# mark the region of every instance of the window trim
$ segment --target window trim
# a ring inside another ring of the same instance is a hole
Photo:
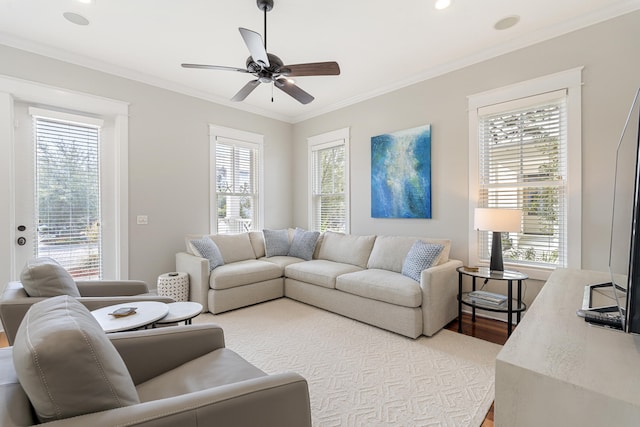
[[[110,175],[103,178],[112,184],[105,190],[104,199],[112,201],[104,206],[102,218],[108,218],[112,221],[107,242],[107,223],[103,219],[104,247],[105,256],[113,257],[103,270],[105,278],[117,280],[129,278],[129,250],[128,135],[128,119],[129,103],[103,97],[7,76],[0,75],[0,140],[6,140],[8,144],[0,144],[0,166],[9,185],[0,190],[0,200],[9,200],[9,206],[15,206],[16,183],[14,179],[14,153],[12,148],[15,143],[14,122],[14,102],[19,101],[31,104],[64,110],[80,112],[108,119],[103,128],[104,156],[104,169]],[[5,281],[16,280],[20,274],[15,265],[16,257],[13,244],[4,247],[0,252],[0,257],[8,263],[5,273],[0,275]],[[16,242],[16,219],[14,213],[6,210],[0,213],[0,220],[9,226],[0,228],[0,240],[7,242]]]
[[[258,183],[257,210],[252,226],[252,230],[259,230],[263,228],[264,220],[264,166],[263,162],[264,156],[264,135],[246,131],[210,124],[209,126],[210,144],[210,148],[209,152],[210,156],[209,198],[210,202],[209,211],[210,233],[217,234],[218,230],[217,212],[216,171],[216,143],[218,139],[223,140],[232,140],[237,141],[238,145],[251,146],[258,146],[258,169],[257,173]]]
[[[308,150],[308,186],[308,229],[313,229],[314,220],[313,215],[314,211],[313,206],[313,151],[343,145],[345,149],[345,234],[350,233],[350,174],[350,128],[348,127],[328,132],[307,138]]]
[[[479,184],[479,110],[493,105],[535,96],[559,90],[567,90],[567,191],[566,196],[568,221],[567,226],[567,268],[581,268],[581,225],[582,221],[581,200],[582,187],[581,170],[582,157],[581,152],[581,104],[582,66],[572,69],[488,91],[468,96],[469,134],[469,200],[468,219],[469,265],[479,265],[477,231],[473,230],[473,211],[478,206]],[[553,269],[541,267],[532,267],[505,262],[505,268],[513,267],[535,279],[546,280]]]

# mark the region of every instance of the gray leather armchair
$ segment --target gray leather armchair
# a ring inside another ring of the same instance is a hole
[[[38,425],[56,427],[102,427],[121,426],[170,427],[223,426],[300,427],[311,426],[311,419],[308,386],[304,378],[294,373],[267,375],[225,347],[223,331],[219,326],[209,324],[181,326],[117,333],[107,335],[126,365],[140,399],[138,404],[81,415]],[[31,403],[17,379],[12,356],[13,347],[0,349],[0,425],[5,427],[30,426],[37,423]]]
[[[91,311],[100,308],[112,305],[137,301],[158,301],[168,303],[174,302],[172,298],[150,294],[147,284],[143,281],[131,280],[114,281],[110,280],[97,280],[95,281],[75,281],[76,285],[80,294],[76,299]],[[0,318],[10,346],[13,344],[17,330],[26,313],[32,305],[48,297],[32,297],[28,295],[21,283],[16,281],[8,283],[0,297]]]

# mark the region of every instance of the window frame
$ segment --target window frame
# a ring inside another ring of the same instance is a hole
[[[250,231],[262,230],[264,222],[264,205],[263,201],[264,189],[264,136],[260,134],[249,132],[217,125],[210,125],[210,176],[209,180],[210,186],[210,210],[209,214],[210,226],[210,233],[214,234],[218,234],[217,199],[217,190],[216,147],[218,140],[222,143],[233,141],[240,146],[250,147],[257,150],[257,157],[256,166],[258,170],[254,173],[257,184],[257,192],[254,209],[255,210]]]
[[[320,231],[315,229],[315,215],[314,190],[314,177],[313,156],[314,152],[323,149],[340,146],[344,146],[345,156],[344,173],[345,185],[344,183],[345,214],[344,221],[346,234],[350,233],[350,141],[350,128],[347,127],[307,138],[308,152],[308,229],[316,231]]]
[[[469,96],[468,100],[469,132],[469,188],[468,233],[469,251],[468,256],[470,265],[485,264],[480,261],[477,233],[473,228],[473,215],[479,201],[480,177],[479,163],[480,129],[479,110],[493,105],[520,100],[559,90],[566,90],[567,177],[565,201],[568,220],[566,226],[566,244],[567,258],[565,267],[574,268],[581,268],[581,225],[582,221],[581,202],[581,102],[582,66],[572,69]],[[514,268],[529,275],[532,279],[545,280],[555,268],[505,261],[505,269]]]

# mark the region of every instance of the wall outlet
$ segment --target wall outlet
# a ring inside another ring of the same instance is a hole
[[[147,225],[148,223],[148,216],[146,215],[138,215],[137,218],[137,224],[140,225]]]

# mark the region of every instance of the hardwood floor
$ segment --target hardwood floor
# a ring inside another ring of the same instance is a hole
[[[507,332],[507,326],[504,322],[476,316],[476,323],[472,322],[470,314],[463,313],[462,320],[462,333],[471,336],[491,342],[502,345],[508,340]],[[494,404],[490,408],[481,427],[494,427]],[[446,329],[456,332],[458,331],[458,319],[456,319],[446,326]]]
[[[471,320],[471,315],[463,313],[462,324],[463,334],[471,336],[491,342],[502,345],[507,341],[507,336],[506,323],[477,316],[475,324]],[[492,405],[481,427],[494,427],[494,407]],[[456,332],[458,331],[458,320],[456,319],[446,326],[446,329]],[[4,332],[0,332],[0,347],[7,347],[8,343]]]

